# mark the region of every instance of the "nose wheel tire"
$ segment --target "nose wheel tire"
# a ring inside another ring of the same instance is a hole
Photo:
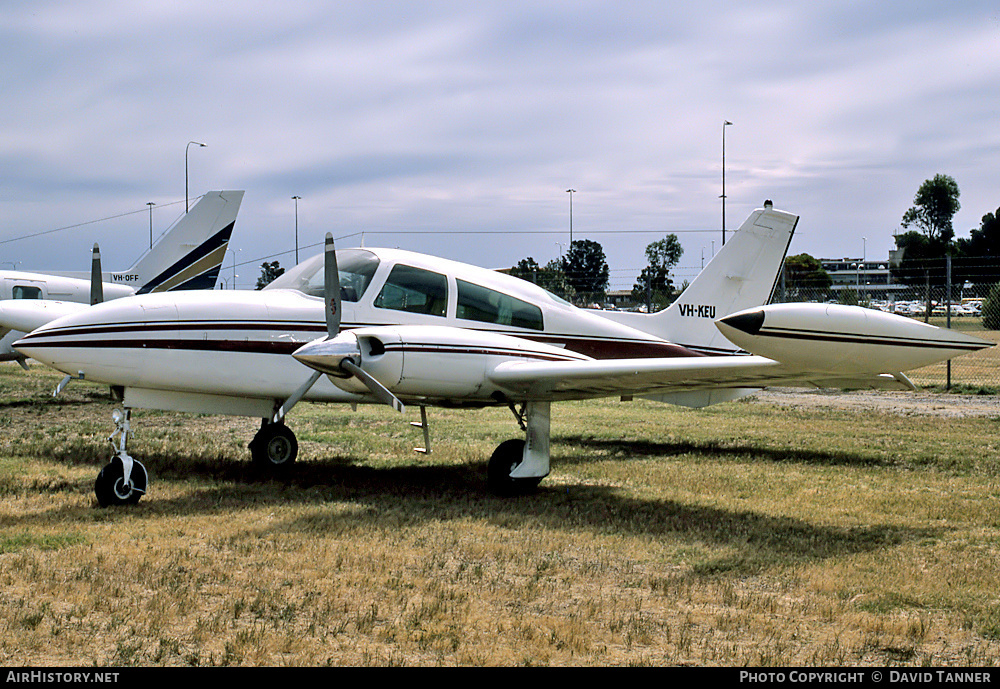
[[[270,470],[278,470],[289,466],[295,462],[298,450],[297,441],[293,432],[284,423],[270,423],[262,426],[249,445],[253,462],[260,467]]]
[[[146,491],[148,480],[147,472],[141,463],[133,461],[131,474],[127,482],[124,477],[124,471],[121,459],[115,458],[101,469],[95,481],[95,494],[101,507],[136,504]]]

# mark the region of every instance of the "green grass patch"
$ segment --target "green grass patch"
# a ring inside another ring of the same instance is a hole
[[[19,552],[28,549],[47,550],[56,550],[85,543],[87,539],[83,533],[72,533],[38,534],[26,532],[16,534],[6,535],[0,534],[0,554]]]

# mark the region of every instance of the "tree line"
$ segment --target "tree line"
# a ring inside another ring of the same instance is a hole
[[[902,215],[900,225],[902,231],[895,234],[896,256],[888,265],[894,283],[909,286],[911,294],[926,301],[925,316],[931,312],[932,295],[944,295],[949,301],[956,302],[956,293],[983,298],[983,325],[989,329],[1000,329],[1000,208],[982,216],[979,227],[971,229],[968,237],[956,237],[953,218],[961,208],[959,187],[953,176],[938,174],[919,185],[913,203]],[[786,258],[784,279],[786,300],[814,298],[830,289],[831,279],[818,260],[806,254]],[[842,290],[836,295],[842,300],[858,299],[851,290]],[[952,293],[946,293],[950,283]]]
[[[541,267],[532,256],[522,259],[508,271],[512,275],[530,281],[571,302],[582,305],[605,303],[609,281],[609,269],[602,246],[597,241],[586,240],[573,240],[567,253]],[[668,234],[662,239],[650,243],[645,250],[648,265],[643,268],[632,289],[633,301],[644,303],[660,308],[672,302],[678,292],[670,273],[683,255],[683,249],[676,234]]]
[[[970,236],[956,238],[953,223],[954,216],[961,208],[959,186],[949,175],[939,174],[921,184],[914,198],[914,204],[904,213],[901,224],[908,231],[895,235],[896,248],[903,252],[902,260],[892,268],[894,279],[905,284],[943,286],[946,280],[945,265],[951,260],[951,284],[970,283],[978,292],[985,293],[1000,280],[1000,209],[982,216],[980,227],[970,231]]]

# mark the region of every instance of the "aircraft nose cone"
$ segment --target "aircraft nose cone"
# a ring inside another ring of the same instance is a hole
[[[762,327],[765,315],[763,310],[758,309],[751,311],[743,311],[720,319],[720,322],[740,331],[750,335],[757,335]]]

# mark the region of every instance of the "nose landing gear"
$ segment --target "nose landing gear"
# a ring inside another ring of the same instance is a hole
[[[136,504],[146,492],[149,477],[144,466],[128,454],[126,449],[130,426],[130,409],[120,410],[115,409],[112,416],[117,428],[108,439],[116,451],[111,461],[101,469],[95,481],[95,494],[101,507]],[[118,435],[118,442],[114,440]]]

